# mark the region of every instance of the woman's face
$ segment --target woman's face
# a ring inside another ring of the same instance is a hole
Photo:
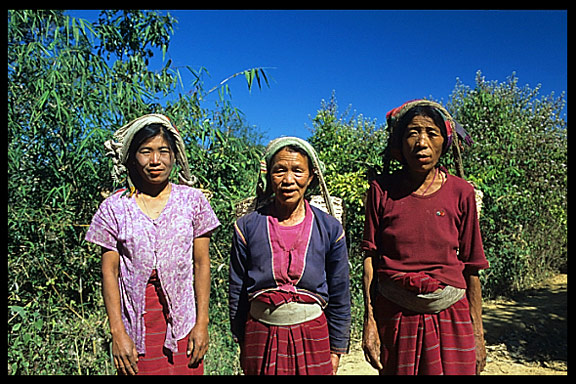
[[[299,203],[303,197],[314,176],[309,169],[308,158],[300,153],[291,151],[286,148],[283,148],[275,154],[272,160],[270,176],[272,189],[276,196],[276,200],[282,204],[287,205],[291,205]]]
[[[406,128],[402,140],[402,153],[407,164],[411,171],[418,172],[428,172],[433,169],[438,162],[443,150],[444,139],[441,133],[441,129],[435,124],[432,118],[425,116],[415,116]]]
[[[167,181],[174,165],[175,160],[175,156],[168,143],[162,134],[160,134],[144,141],[137,150],[135,158],[135,163],[138,173],[144,181],[153,184],[160,184]]]

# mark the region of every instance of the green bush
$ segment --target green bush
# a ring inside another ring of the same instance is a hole
[[[561,114],[564,106],[564,97],[545,96],[539,97],[539,86],[534,89],[518,86],[518,80],[513,74],[505,83],[489,82],[478,72],[474,89],[457,83],[449,108],[460,123],[467,128],[476,142],[471,149],[465,152],[463,160],[467,179],[474,182],[484,193],[484,206],[480,220],[486,254],[492,267],[483,275],[485,289],[489,295],[499,295],[528,288],[551,273],[567,267],[567,126]]]
[[[179,71],[170,67],[170,61],[159,71],[148,69],[148,61],[156,51],[166,52],[175,19],[154,12],[132,11],[105,11],[94,25],[64,15],[62,11],[41,11],[10,11],[8,17],[8,302],[8,373],[13,374],[98,374],[115,373],[110,361],[108,324],[101,293],[99,248],[84,241],[86,230],[95,211],[105,195],[119,186],[112,184],[110,177],[111,162],[104,155],[103,142],[128,120],[146,113],[159,112],[170,117],[187,141],[188,157],[200,186],[213,192],[211,203],[223,226],[212,238],[212,271],[211,332],[213,341],[205,363],[206,373],[232,373],[238,370],[227,318],[227,261],[230,243],[233,203],[252,193],[260,156],[260,136],[246,128],[240,113],[230,105],[227,84],[204,91],[203,70],[197,71],[190,92],[177,87],[181,82]],[[266,78],[262,68],[241,71],[231,77],[244,74],[250,85]],[[213,108],[204,107],[208,95],[217,89],[219,94]],[[142,33],[133,34],[135,24]]]

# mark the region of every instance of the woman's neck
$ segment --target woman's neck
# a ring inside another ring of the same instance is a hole
[[[406,170],[408,186],[412,192],[418,194],[423,195],[427,195],[432,193],[438,190],[442,185],[445,179],[445,178],[442,172],[437,166],[426,172],[413,172],[409,170]]]
[[[171,185],[169,182],[162,190],[155,195],[150,194],[146,191],[139,190],[135,197],[136,202],[142,211],[149,217],[153,220],[157,219],[163,211],[167,204],[170,196],[171,190]]]
[[[159,184],[143,183],[139,185],[136,185],[136,189],[141,193],[148,195],[153,198],[169,193],[171,189],[171,185],[169,181]]]
[[[296,225],[300,223],[304,220],[306,212],[306,207],[305,200],[303,199],[294,205],[285,205],[278,202],[278,200],[274,200],[272,215],[277,219],[279,224],[283,226],[291,226]]]

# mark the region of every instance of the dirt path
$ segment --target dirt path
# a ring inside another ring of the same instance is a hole
[[[482,375],[567,375],[567,274],[559,274],[544,283],[539,287],[522,293],[511,299],[485,301],[483,317],[488,357],[487,365]],[[377,371],[365,362],[359,340],[354,340],[350,354],[343,356],[338,375],[377,375]]]

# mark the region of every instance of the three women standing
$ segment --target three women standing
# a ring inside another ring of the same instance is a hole
[[[482,248],[473,187],[438,166],[439,159],[451,147],[457,125],[445,109],[435,103],[418,99],[393,110],[387,115],[390,136],[387,154],[401,162],[404,168],[390,175],[386,173],[371,183],[368,194],[363,249],[366,254],[364,269],[365,313],[363,347],[367,360],[383,374],[475,374],[485,365],[479,270],[489,267]],[[176,163],[180,166],[180,180],[192,184],[181,136],[165,116],[148,114],[123,126],[106,146],[114,156],[117,176],[128,168],[128,188],[114,193],[99,206],[85,239],[102,246],[103,295],[110,323],[114,361],[120,374],[203,373],[202,360],[208,346],[208,306],[210,286],[210,265],[208,252],[210,235],[219,223],[202,192],[189,186],[172,184],[168,179]],[[285,137],[271,141],[261,164],[256,210],[235,222],[230,262],[229,310],[232,333],[241,346],[241,366],[246,374],[336,374],[341,354],[348,352],[350,339],[350,295],[348,255],[343,227],[337,219],[310,205],[303,196],[321,180],[323,165],[309,143],[297,138]]]

